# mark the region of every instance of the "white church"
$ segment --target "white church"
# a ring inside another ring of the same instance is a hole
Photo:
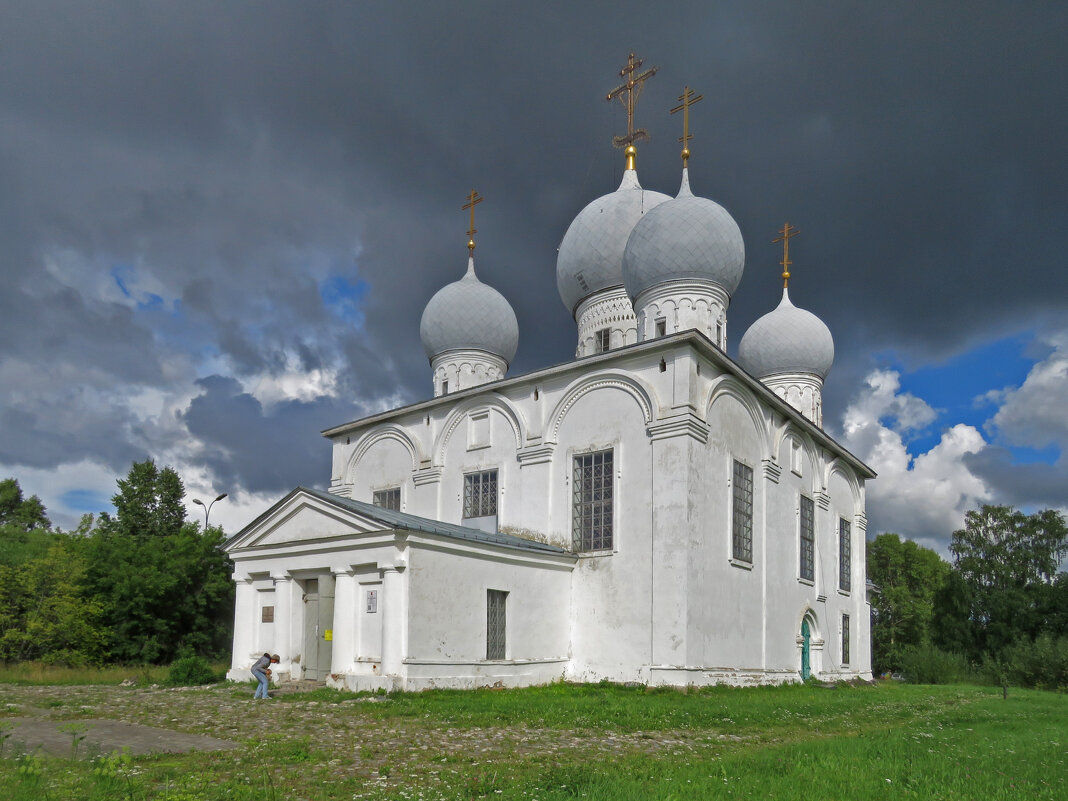
[[[626,163],[619,189],[589,203],[572,222],[559,246],[556,286],[578,326],[575,360],[508,378],[520,333],[509,301],[476,276],[473,238],[463,277],[437,291],[423,312],[420,330],[432,373],[433,398],[325,430],[334,450],[329,492],[298,487],[227,542],[237,584],[232,679],[247,679],[253,662],[265,652],[279,653],[276,678],[315,679],[349,689],[517,686],[564,680],[629,682],[676,686],[870,678],[870,610],[865,569],[865,482],[875,474],[822,430],[821,390],[835,355],[831,334],[821,319],[793,305],[787,293],[789,225],[782,228],[784,288],[779,306],[756,321],[740,340],[737,362],[726,355],[728,306],[744,274],[744,243],[737,224],[723,207],[690,191],[685,129],[681,186],[675,197],[641,188],[636,172],[632,104],[641,80],[632,58],[625,85],[628,116]],[[473,237],[476,192],[468,197]],[[681,109],[696,101],[687,89]]]

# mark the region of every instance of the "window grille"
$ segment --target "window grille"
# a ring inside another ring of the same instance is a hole
[[[839,551],[840,565],[839,588],[847,592],[851,590],[851,527],[850,522],[844,519],[840,519],[839,528]]]
[[[814,580],[814,504],[812,499],[802,496],[800,506],[800,577],[810,581]]]
[[[610,348],[610,329],[599,329],[595,334],[596,338],[596,353],[607,352]]]
[[[463,518],[473,518],[497,515],[498,478],[497,469],[464,475]]]
[[[400,511],[400,499],[401,491],[399,487],[387,489],[373,492],[373,506],[396,511]]]
[[[842,639],[841,648],[843,665],[848,665],[850,661],[850,616],[847,614],[842,614]]]
[[[506,601],[508,592],[489,589],[487,593],[487,660],[502,660],[506,658]]]
[[[574,456],[572,489],[573,495],[572,508],[573,512],[572,529],[574,550],[579,552],[609,549],[613,547],[613,450],[596,452]]]
[[[733,462],[733,522],[732,555],[734,559],[751,563],[752,559],[753,484],[753,469],[737,460]]]

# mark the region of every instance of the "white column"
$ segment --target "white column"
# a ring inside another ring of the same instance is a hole
[[[232,662],[233,669],[242,668],[247,670],[251,664],[250,659],[254,646],[259,623],[255,616],[256,606],[256,591],[253,586],[251,579],[247,578],[236,579],[235,600],[234,640]]]
[[[286,672],[292,673],[292,657],[294,652],[292,640],[292,620],[297,611],[294,607],[294,589],[296,585],[291,576],[287,574],[274,577],[275,589],[275,648],[280,658],[279,665],[277,669],[279,673]]]
[[[382,577],[382,597],[381,602],[382,624],[382,673],[386,676],[400,676],[402,665],[406,623],[402,571],[406,565],[398,564],[379,567]]]
[[[830,510],[830,497],[825,488],[814,491],[814,524],[815,528],[814,569],[816,600],[825,604],[828,592],[833,593],[837,587],[837,520]],[[825,639],[830,630],[825,622],[823,627],[825,631]],[[828,611],[825,606],[822,611],[823,618],[827,616]]]
[[[352,672],[352,664],[355,656],[356,604],[356,585],[353,571],[334,571],[335,581],[332,658],[331,672],[336,673],[348,674]]]
[[[761,669],[768,669],[768,613],[769,603],[768,592],[768,558],[769,544],[768,529],[769,511],[772,495],[777,491],[773,488],[780,483],[781,466],[773,460],[765,459],[761,462],[762,474],[760,509],[759,536],[761,583]],[[784,549],[776,542],[776,553],[793,553],[788,549]]]
[[[679,495],[679,487],[689,487],[692,477],[690,438],[652,432],[651,463],[655,465],[672,465],[672,472],[653,470],[653,481],[651,578],[650,631],[651,667],[669,668],[688,664],[687,643],[689,572],[688,542],[691,531],[688,504]]]

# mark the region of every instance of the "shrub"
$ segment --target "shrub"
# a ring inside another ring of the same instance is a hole
[[[182,685],[187,686],[208,684],[218,682],[220,678],[204,658],[197,656],[185,656],[172,663],[168,676],[168,683],[177,686]]]
[[[904,649],[901,656],[902,671],[908,682],[922,684],[945,684],[961,682],[972,678],[972,670],[966,658],[962,655],[942,650],[932,645],[923,645]]]
[[[1000,676],[1010,684],[1016,686],[1052,690],[1068,691],[1068,637],[1055,638],[1048,634],[1042,634],[1035,641],[1021,640],[1003,650],[999,663],[1001,670]]]

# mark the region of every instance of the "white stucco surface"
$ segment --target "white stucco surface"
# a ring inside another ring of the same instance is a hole
[[[272,648],[283,656],[279,674],[304,675],[308,663],[304,596],[308,580],[328,576],[334,593],[329,682],[353,688],[521,685],[557,679],[631,681],[675,685],[790,681],[800,679],[802,619],[809,619],[812,672],[827,679],[870,676],[869,616],[864,575],[864,482],[872,473],[784,400],[739,369],[705,336],[689,331],[431,400],[328,430],[335,449],[330,494],[298,490],[228,543],[239,588],[233,677],[244,676],[256,655]],[[587,553],[572,552],[573,471],[576,454],[612,451],[612,548]],[[496,471],[498,538],[461,525],[465,474]],[[753,470],[752,560],[744,563],[732,557],[732,479],[736,459]],[[507,592],[506,658],[487,659],[487,591]],[[813,500],[815,512],[815,578],[808,582],[799,573],[799,506],[802,495]],[[370,504],[376,489],[401,488],[400,516],[383,522]],[[851,524],[850,591],[839,590],[839,520]],[[841,661],[841,615],[850,615],[850,663]],[[448,533],[419,530],[420,521],[453,525]],[[275,606],[274,623],[261,622],[263,605]],[[368,591],[375,591],[377,609],[368,613]]]

